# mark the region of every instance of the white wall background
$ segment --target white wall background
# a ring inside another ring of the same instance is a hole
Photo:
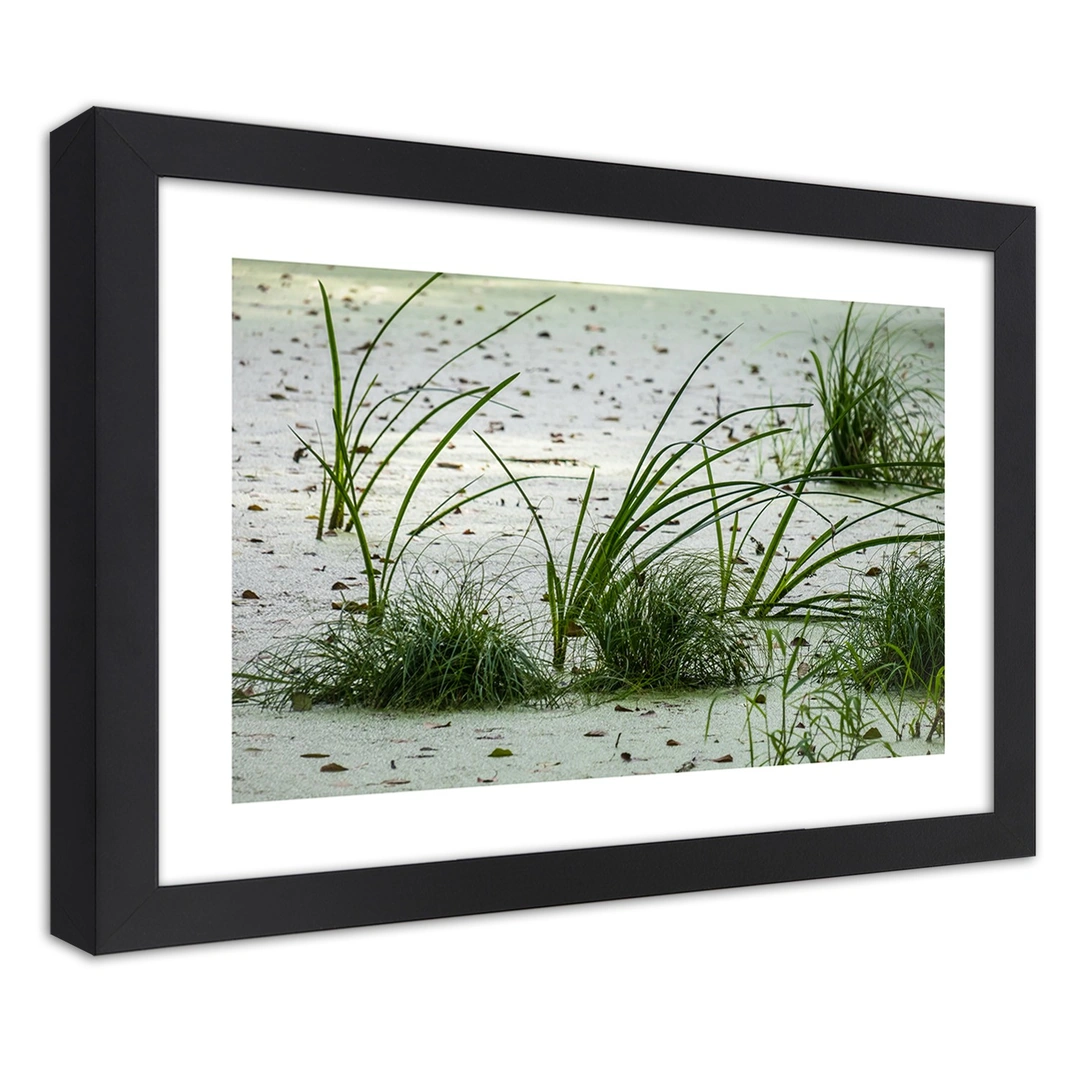
[[[298,1076],[305,1073],[649,1076],[728,1072],[732,1076],[784,1076],[827,1068],[837,1077],[1062,1075],[1075,1005],[1076,707],[1066,662],[1076,634],[1069,591],[1077,535],[1057,494],[1073,477],[1076,375],[1075,55],[1057,4],[1031,2],[1005,20],[963,4],[705,4],[674,0],[649,8],[597,3],[229,4],[193,0],[170,6],[101,2],[16,6],[5,16],[3,220],[3,414],[8,425],[2,556],[8,646],[4,651],[3,978],[11,1027],[0,1056],[19,1062],[12,1075]],[[46,567],[47,131],[91,104],[448,143],[1035,204],[1039,207],[1040,399],[1040,566],[1046,597],[1041,609],[1039,858],[1017,862],[190,948],[93,960],[46,936]]]

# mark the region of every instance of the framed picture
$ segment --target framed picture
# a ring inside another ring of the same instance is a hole
[[[1034,212],[1032,208],[92,109],[52,133],[52,933],[93,953],[1034,855]],[[948,732],[943,694],[946,650],[952,687]]]

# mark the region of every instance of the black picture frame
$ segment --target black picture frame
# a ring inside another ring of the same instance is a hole
[[[93,108],[53,131],[51,141],[51,713],[51,928],[54,935],[93,954],[314,930],[1029,856],[1035,853],[1035,217],[1033,207],[872,191],[331,134]],[[993,811],[986,813],[169,886],[158,883],[158,547],[156,531],[158,400],[158,346],[158,179],[171,177],[994,252],[993,466]]]

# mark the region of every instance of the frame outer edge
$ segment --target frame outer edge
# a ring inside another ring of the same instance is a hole
[[[571,214],[905,244],[990,250],[1023,220],[1028,208],[1016,205],[658,167],[276,127],[109,109],[102,115],[142,152],[157,175],[174,177]]]
[[[50,681],[50,928],[53,935],[88,952],[96,952],[96,683],[96,587],[95,546],[96,486],[94,468],[95,333],[95,116],[91,109],[51,133],[50,216]]]
[[[1035,494],[1036,490],[1036,211],[1031,208],[1020,226],[1005,239],[995,252],[994,297],[994,596],[994,811],[1001,825],[1033,856],[1036,848],[1036,736],[1035,732],[1036,612]],[[1032,717],[1031,737],[1024,737],[1020,724],[1023,717]]]
[[[96,126],[97,179],[95,208],[98,224],[96,247],[97,407],[96,463],[97,497],[97,626],[100,644],[97,659],[97,854],[98,858],[97,929],[99,948],[107,952],[109,939],[157,890],[158,840],[158,649],[159,645],[158,562],[158,235],[157,178],[130,143],[121,137],[101,111]]]

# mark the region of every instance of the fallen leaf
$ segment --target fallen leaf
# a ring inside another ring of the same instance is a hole
[[[809,671],[809,664],[804,661],[799,663],[797,670],[797,676],[801,678],[805,676]]]
[[[313,700],[311,695],[303,692],[294,692],[291,696],[292,711],[303,712],[312,710]]]
[[[881,739],[882,737],[880,730],[876,727],[871,727],[864,732],[862,737],[865,739]]]
[[[397,786],[410,783],[410,780],[404,779],[391,778],[382,781],[381,783],[386,786]]]
[[[352,587],[342,582],[337,581],[330,587],[332,591],[340,591],[349,589]]]
[[[249,589],[247,589],[242,592],[241,597],[244,599],[260,599],[257,593]]]
[[[425,722],[424,727],[428,729],[437,729],[451,727],[451,721],[448,721],[444,723]]]
[[[667,739],[666,745],[670,747],[682,745],[679,741],[672,739]]]
[[[797,648],[800,647],[807,646],[811,643],[803,637],[797,637],[791,640],[790,645]]]
[[[873,566],[867,570],[865,576],[872,577],[878,576],[882,573],[882,569],[877,566]]]
[[[442,468],[459,470],[463,468],[463,463],[446,462],[440,461],[436,463],[437,467]]]
[[[765,694],[759,693],[754,699],[754,704],[765,704],[767,700]]]
[[[632,712],[632,709],[618,704],[616,704],[613,711],[620,712]]]
[[[644,717],[653,716],[657,715],[655,710],[648,710],[640,714]]]
[[[487,756],[497,758],[513,756],[512,751],[506,748],[497,747]]]
[[[306,753],[304,754],[300,754],[301,758],[320,759],[329,757],[329,755],[324,753]]]
[[[583,735],[586,737],[603,737],[607,735],[607,731],[600,729],[596,729],[588,731]]]
[[[674,772],[679,773],[687,772],[692,770],[696,767],[694,761],[690,761],[685,763],[677,769]]]
[[[265,748],[248,746],[250,747],[244,748],[250,752],[263,752]]]
[[[733,758],[731,754],[726,754],[721,757],[713,759],[707,759],[716,763],[733,763]]]
[[[627,752],[622,752],[621,757],[622,761],[627,762],[632,760],[631,754]]]
[[[253,511],[260,512],[265,511],[263,507],[257,504],[252,504],[247,507],[248,511]]]
[[[319,768],[321,772],[335,772],[348,771],[347,767],[345,767],[337,763],[332,762]]]
[[[497,777],[494,776],[490,778],[485,778],[477,777],[477,783],[487,784],[494,783]]]

